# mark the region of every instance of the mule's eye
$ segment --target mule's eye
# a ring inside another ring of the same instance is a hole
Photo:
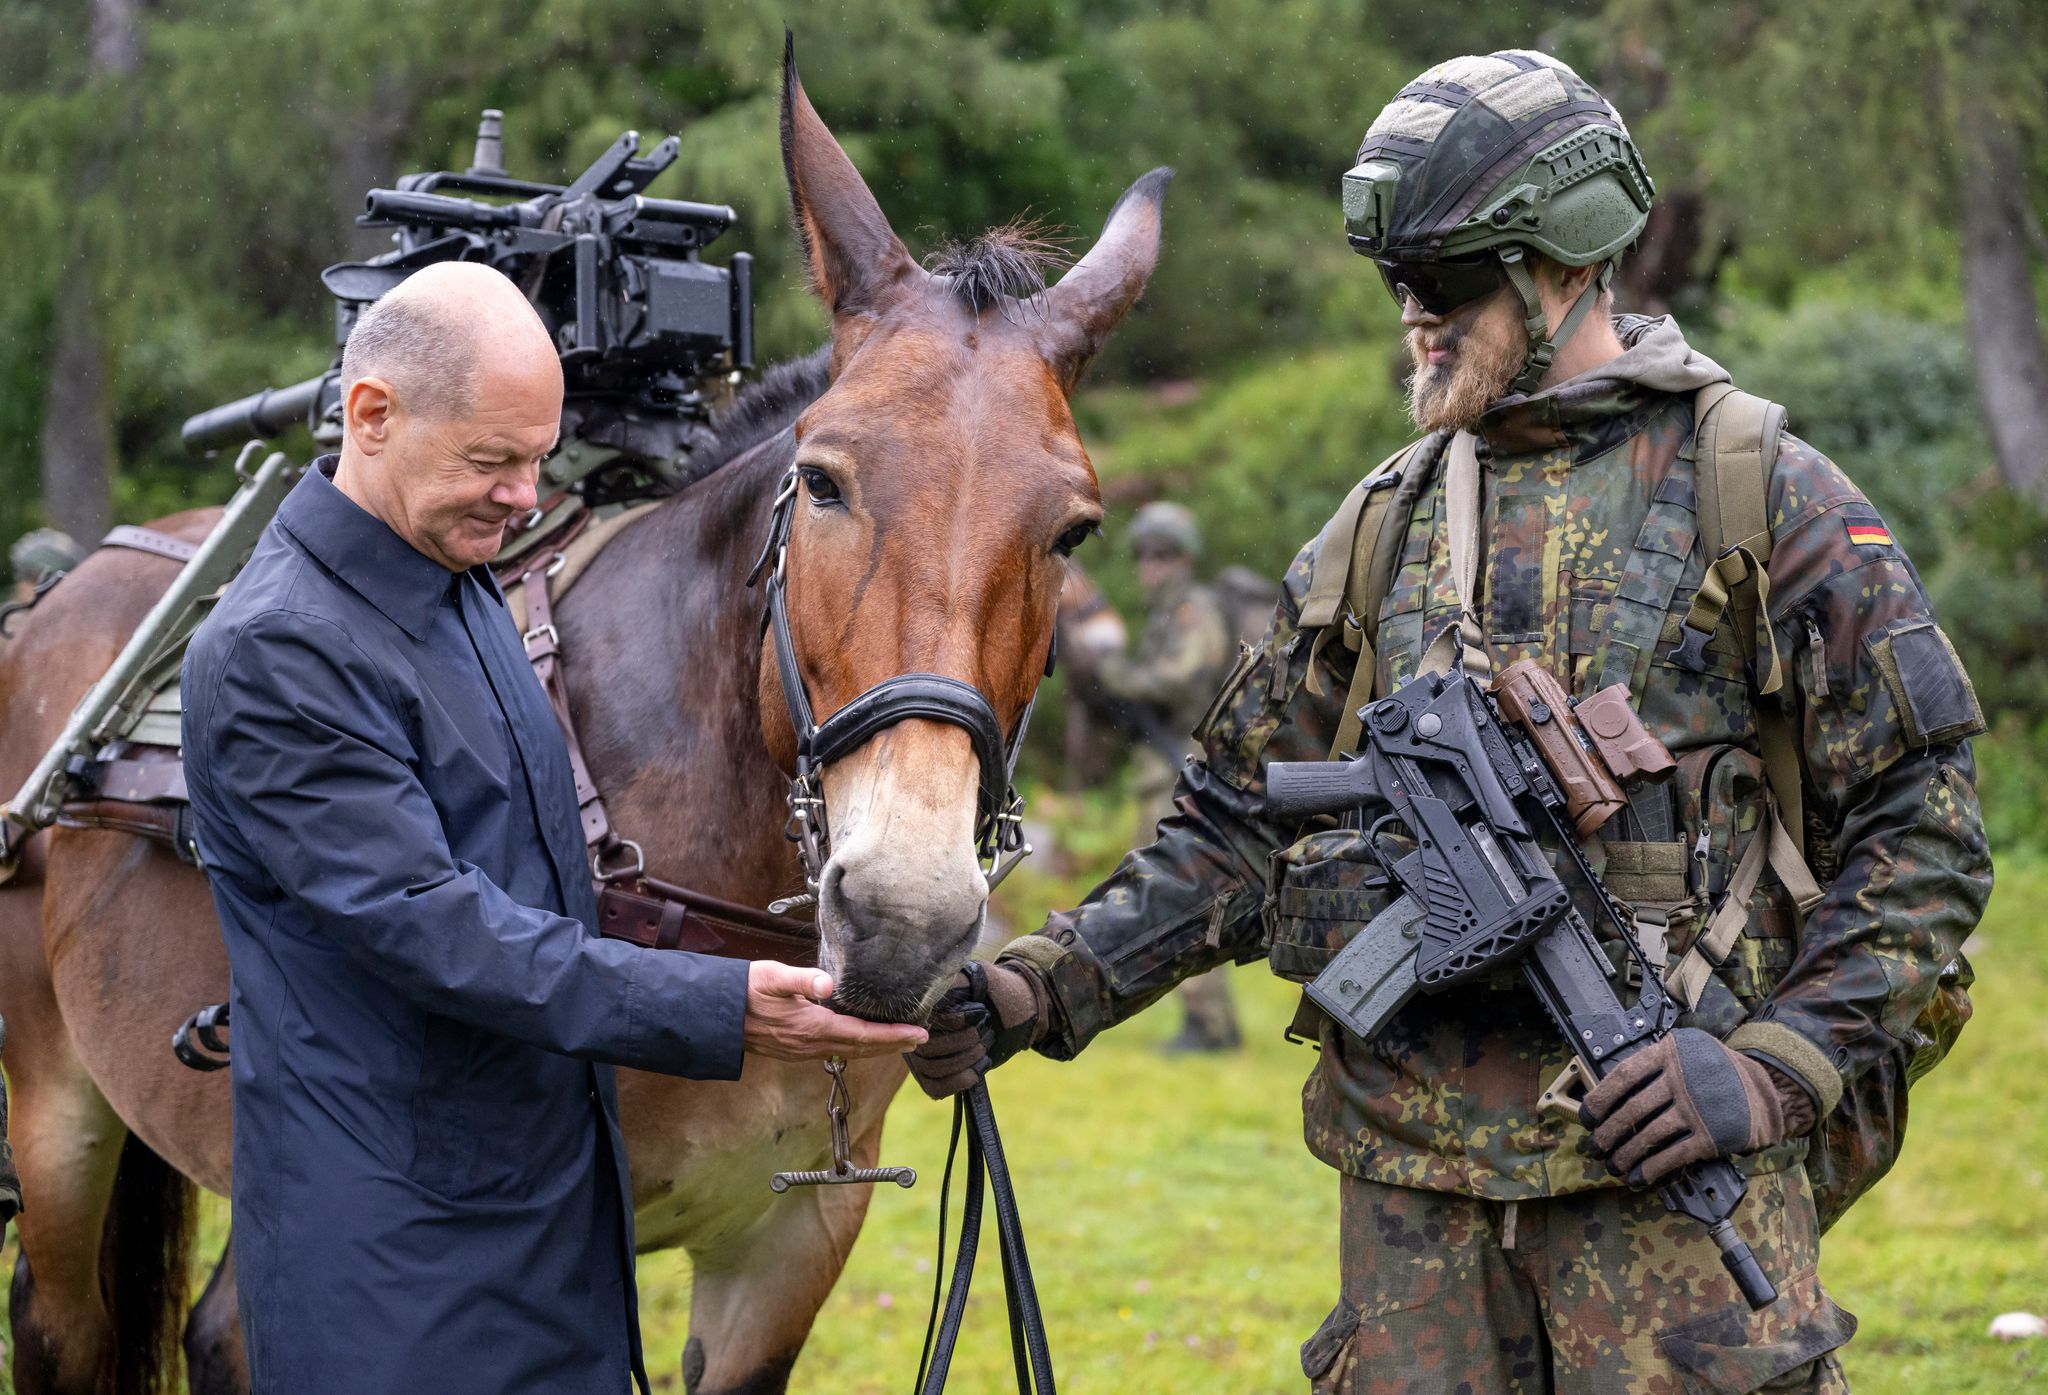
[[[815,503],[826,504],[840,502],[842,497],[836,482],[824,471],[815,467],[800,467],[800,474],[807,492]]]
[[[1099,522],[1088,521],[1073,525],[1059,535],[1054,544],[1054,552],[1062,557],[1069,556],[1091,536],[1100,532]]]

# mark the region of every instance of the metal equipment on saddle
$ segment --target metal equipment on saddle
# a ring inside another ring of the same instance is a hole
[[[1417,990],[1436,994],[1511,965],[1519,967],[1590,1082],[1673,1029],[1681,1009],[1639,944],[1633,917],[1610,897],[1580,847],[1579,836],[1626,804],[1602,747],[1610,745],[1642,775],[1672,770],[1670,754],[1635,721],[1624,690],[1602,712],[1629,720],[1603,745],[1576,734],[1577,718],[1560,686],[1532,662],[1505,671],[1489,696],[1464,672],[1421,674],[1363,710],[1359,757],[1347,762],[1276,762],[1268,767],[1268,814],[1280,820],[1388,808],[1370,827],[1376,849],[1389,823],[1405,830],[1415,850],[1381,860],[1406,893],[1345,946],[1306,991],[1316,1003],[1361,1040],[1370,1041]],[[1688,1166],[1660,1189],[1665,1206],[1707,1224],[1727,1269],[1753,1308],[1768,1306],[1777,1293],[1731,1222],[1747,1182],[1727,1159]],[[1633,1005],[1623,1003],[1612,982],[1616,972],[1550,859],[1554,848],[1581,897],[1593,904],[1635,968],[1641,989]]]
[[[0,825],[0,880],[14,871],[19,840],[52,823],[117,828],[162,840],[189,863],[198,856],[180,814],[184,801],[183,773],[174,753],[178,742],[176,681],[186,642],[246,560],[272,515],[304,469],[278,452],[255,464],[262,448],[251,441],[234,466],[241,484],[209,536],[196,547],[140,529],[118,529],[101,545],[125,547],[177,560],[179,549],[190,549],[177,577],[146,614],[126,646],[71,714],[62,732],[6,806]]]
[[[673,135],[641,159],[638,132],[625,131],[595,163],[566,186],[513,178],[502,167],[502,113],[485,111],[469,169],[406,174],[395,189],[369,190],[359,226],[395,228],[395,250],[364,262],[335,264],[321,274],[336,303],[336,345],[345,342],[359,312],[424,266],[456,260],[491,264],[523,287],[558,344],[565,381],[561,448],[543,464],[543,493],[573,488],[586,504],[672,492],[690,479],[690,454],[710,416],[712,383],[753,364],[751,255],[735,252],[729,268],[704,262],[700,254],[737,221],[730,206],[645,197],[643,191],[675,161],[680,142]],[[181,432],[188,449],[204,451],[306,424],[320,440],[337,438],[340,408],[338,359],[323,375],[286,388],[269,389],[190,418]],[[511,201],[488,203],[446,191]]]

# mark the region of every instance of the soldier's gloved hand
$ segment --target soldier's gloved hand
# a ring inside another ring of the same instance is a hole
[[[938,1100],[973,1087],[991,1070],[1042,1038],[1049,1020],[1050,996],[1032,968],[1008,960],[987,964],[973,960],[957,976],[928,1019],[929,1039],[904,1056],[912,1073],[928,1096]]]
[[[1681,1028],[1630,1056],[1586,1095],[1580,1111],[1580,1122],[1593,1130],[1593,1153],[1634,1186],[1654,1185],[1689,1163],[1755,1151],[1809,1131],[1815,1122],[1815,1104],[1804,1086],[1755,1057],[1728,1048],[1709,1033],[1695,1028]]]

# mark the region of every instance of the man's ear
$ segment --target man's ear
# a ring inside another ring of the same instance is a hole
[[[344,399],[344,429],[351,443],[361,455],[374,456],[383,453],[389,443],[391,425],[397,409],[396,397],[390,383],[373,376],[364,376],[349,386]]]

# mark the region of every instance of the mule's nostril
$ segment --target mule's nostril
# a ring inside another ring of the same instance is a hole
[[[951,933],[979,923],[987,894],[984,880],[943,876],[897,864],[863,865],[836,860],[828,865],[820,883],[821,905],[840,918],[850,942],[858,944],[881,936],[923,937],[935,933]]]

